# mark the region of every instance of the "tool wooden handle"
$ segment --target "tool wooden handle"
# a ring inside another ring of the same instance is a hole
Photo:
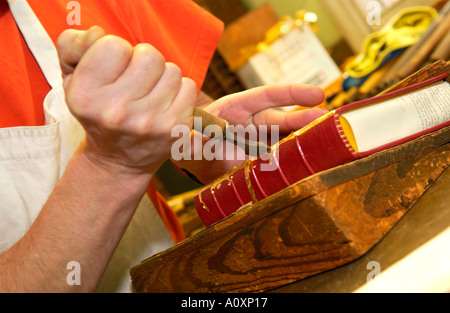
[[[271,147],[264,143],[258,142],[249,141],[244,138],[239,138],[233,132],[231,135],[227,132],[227,128],[228,122],[200,108],[196,107],[194,110],[194,117],[201,117],[202,119],[201,127],[198,127],[197,123],[194,122],[194,129],[199,132],[208,136],[204,131],[206,127],[212,125],[221,127],[222,137],[236,145],[244,148],[246,154],[254,156],[259,156],[265,153],[270,152]],[[211,134],[210,138],[215,138],[217,134]]]
[[[401,78],[407,77],[412,74],[419,69],[421,64],[425,62],[427,57],[437,45],[440,41],[447,33],[450,27],[450,17],[448,14],[440,20],[436,28],[423,44],[424,45],[420,46],[412,57],[404,67],[400,69],[399,73]]]
[[[430,58],[433,61],[443,60],[447,60],[450,56],[450,32],[445,35],[445,36],[438,45],[435,49]]]
[[[195,106],[194,111],[194,117],[200,117],[202,118],[201,129],[196,129],[195,127],[195,130],[203,133],[205,128],[210,125],[215,125],[219,126],[222,130],[222,133],[225,134],[227,123],[226,121],[202,109]],[[196,126],[195,124],[194,127]]]

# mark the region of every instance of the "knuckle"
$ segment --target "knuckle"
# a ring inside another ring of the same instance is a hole
[[[197,88],[197,84],[191,78],[183,77],[182,79],[182,83],[185,88],[189,91],[192,92],[196,92]]]
[[[103,109],[101,113],[101,123],[107,128],[112,129],[119,128],[125,121],[127,117],[126,112],[126,110],[120,104],[107,108]]]
[[[182,76],[182,72],[181,70],[176,64],[169,62],[167,62],[166,65],[166,71],[171,75],[175,77],[179,77],[180,81]]]
[[[79,31],[70,29],[71,30],[65,30],[58,38],[56,45],[57,50],[60,63],[62,69],[64,74],[69,74],[67,73],[73,72],[73,68],[74,64],[78,62],[80,58],[78,51],[79,50],[77,46],[79,39],[83,32]]]
[[[66,93],[65,97],[67,105],[69,109],[72,113],[74,115],[77,117],[84,117],[88,114],[89,110],[89,99],[86,97],[75,91],[71,88],[69,88],[69,89]]]
[[[69,47],[79,36],[81,32],[73,29],[67,29],[62,32],[59,36],[57,40],[56,45],[58,51],[62,51]]]
[[[156,66],[163,67],[165,63],[165,59],[163,55],[156,49],[151,45],[146,43],[142,43],[144,44],[138,44],[134,49],[134,56],[138,58],[140,62],[145,63],[143,64],[152,67]]]
[[[163,75],[163,79],[167,87],[173,89],[173,92],[176,92],[180,87],[182,83],[182,73],[180,68],[176,65],[172,63],[166,63],[165,68],[165,70]]]
[[[131,44],[127,41],[119,37],[112,35],[107,35],[98,40],[98,45],[99,45],[106,51],[110,54],[117,55],[115,56],[123,57],[130,56],[131,54],[132,48]]]
[[[194,104],[197,100],[198,95],[197,90],[197,86],[195,82],[191,79],[189,78],[183,77],[179,94],[181,95],[184,100],[185,105],[194,105]]]

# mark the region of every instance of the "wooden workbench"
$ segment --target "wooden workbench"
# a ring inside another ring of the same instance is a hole
[[[368,285],[368,279],[377,279],[370,274],[375,268],[370,266],[370,262],[378,262],[381,274],[416,251],[426,247],[428,242],[432,240],[450,228],[450,170],[447,169],[444,173],[430,188],[387,235],[367,253],[360,258],[348,264],[315,276],[273,290],[273,292],[280,293],[329,292],[336,293],[353,292]],[[431,264],[425,265],[417,261],[413,269],[408,268],[409,275],[414,276],[415,272],[427,273],[428,271],[445,273],[450,265],[450,259],[440,260],[446,262],[446,269],[426,268]],[[405,292],[409,290],[408,281],[404,280],[401,288],[397,287],[394,291],[389,284],[377,289],[380,292],[388,292],[392,291]],[[413,292],[437,291],[441,292],[450,291],[450,284],[440,290],[428,290],[426,282],[422,282],[422,289]],[[446,246],[443,246],[439,252],[448,254],[450,243],[447,242]],[[440,256],[432,255],[432,259]],[[450,280],[448,276],[446,281]]]
[[[241,208],[237,213],[189,238],[173,248],[145,260],[130,271],[136,292],[230,292],[291,291],[300,292],[325,291],[344,292],[353,291],[366,282],[368,260],[379,262],[383,270],[450,225],[449,195],[448,191],[450,158],[450,126],[413,141],[348,164],[314,175],[258,203]],[[440,62],[414,75],[391,89],[395,89],[449,71],[449,65],[444,62]]]

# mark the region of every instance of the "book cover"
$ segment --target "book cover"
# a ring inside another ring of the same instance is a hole
[[[445,74],[391,93],[351,104],[330,112],[303,128],[293,133],[272,147],[271,155],[247,161],[203,188],[193,199],[199,217],[206,226],[213,224],[234,213],[243,205],[260,201],[309,176],[401,144],[446,126],[450,125],[450,84],[443,81],[449,75]],[[275,170],[265,170],[270,164]]]

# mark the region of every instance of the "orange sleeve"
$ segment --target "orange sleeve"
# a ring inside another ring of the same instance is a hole
[[[166,201],[163,196],[156,191],[153,180],[147,191],[147,193],[155,208],[162,220],[166,226],[175,244],[180,242],[184,240],[185,236],[183,228],[176,214]]]
[[[138,42],[147,42],[153,45],[165,55],[167,62],[172,62],[178,65],[181,69],[184,75],[192,79],[196,82],[199,92],[202,85],[213,54],[216,48],[223,31],[223,23],[204,9],[198,6],[194,1],[178,0],[173,0],[169,1],[165,0],[139,1],[134,0],[132,5],[128,7],[128,11],[134,32],[138,37],[136,38]]]
[[[66,18],[71,11],[67,6],[67,0],[42,1],[38,0],[27,0],[55,44],[62,31],[71,28],[85,30],[94,25],[103,27],[106,33],[124,38],[134,45],[141,43],[149,43],[156,47],[165,57],[167,61],[177,64],[181,69],[184,76],[193,79],[200,90],[211,59],[223,30],[223,23],[191,0],[104,0],[100,1],[78,0],[81,10],[81,25],[68,25]],[[6,1],[0,1],[0,41],[4,45],[0,49],[0,67],[2,71],[0,77],[0,127],[27,126],[44,125],[43,101],[50,88],[21,35],[10,12]]]

